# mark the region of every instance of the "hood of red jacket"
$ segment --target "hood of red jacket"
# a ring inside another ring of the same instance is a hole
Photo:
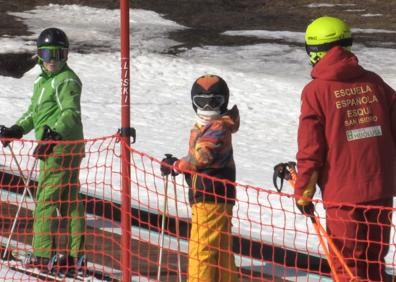
[[[316,78],[325,80],[336,81],[348,81],[355,78],[360,77],[364,70],[358,63],[358,58],[352,53],[339,46],[337,46],[328,51],[328,52],[313,68],[311,74],[312,78]]]

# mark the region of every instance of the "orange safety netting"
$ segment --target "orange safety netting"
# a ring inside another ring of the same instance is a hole
[[[391,218],[395,210],[391,199],[375,201],[366,205],[352,205],[332,203],[325,203],[326,211],[320,199],[314,200],[317,217],[311,218],[301,215],[291,194],[279,193],[275,190],[234,183],[236,190],[235,206],[221,201],[190,204],[188,194],[189,188],[183,174],[162,176],[160,170],[160,160],[131,148],[131,200],[128,208],[131,218],[131,250],[121,248],[121,177],[120,144],[117,136],[84,141],[84,151],[79,142],[59,142],[51,157],[51,165],[45,166],[32,157],[36,142],[25,140],[12,142],[9,147],[0,149],[0,189],[1,218],[0,233],[1,246],[0,274],[9,281],[37,281],[37,277],[17,271],[10,254],[20,259],[31,253],[57,259],[55,266],[58,272],[63,258],[85,256],[87,262],[83,268],[88,276],[95,276],[98,281],[122,281],[121,254],[127,254],[131,260],[130,271],[132,276],[163,281],[248,281],[276,281],[305,279],[309,281],[330,281],[330,276],[335,281],[348,281],[352,278],[363,278],[373,281],[392,281],[396,269],[395,246],[395,223]],[[82,216],[77,210],[80,205],[83,210]],[[213,182],[223,181],[209,178]]]

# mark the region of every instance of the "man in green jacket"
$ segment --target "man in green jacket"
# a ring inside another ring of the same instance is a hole
[[[61,235],[56,227],[58,209],[63,217],[68,219],[68,246],[64,258],[61,264],[62,270],[74,270],[81,258],[84,239],[83,235],[85,227],[84,210],[80,197],[79,169],[81,161],[84,156],[83,129],[81,118],[80,101],[82,85],[80,79],[67,65],[69,43],[66,35],[62,30],[55,28],[48,28],[41,32],[37,41],[37,48],[38,62],[41,67],[42,72],[35,81],[33,94],[29,108],[17,121],[14,126],[1,128],[0,137],[18,139],[34,129],[36,138],[39,142],[33,153],[34,157],[40,160],[40,172],[36,197],[36,207],[34,212],[33,239],[33,254],[31,262],[27,266],[36,267],[45,272],[52,268],[51,258],[61,250],[52,243],[58,241]],[[9,143],[3,141],[3,146]]]

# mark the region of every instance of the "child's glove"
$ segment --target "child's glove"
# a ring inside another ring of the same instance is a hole
[[[23,134],[23,129],[22,127],[18,125],[14,125],[9,128],[3,125],[1,125],[0,128],[0,138],[11,138],[18,139],[22,138]],[[2,142],[1,140],[3,147],[4,147],[8,146],[11,141],[7,141],[3,140]]]
[[[310,180],[307,186],[303,189],[303,193],[301,197],[297,200],[296,205],[298,209],[299,209],[301,213],[307,216],[314,216],[315,207],[314,206],[312,202],[313,195],[315,194],[315,187],[317,182],[318,174],[315,170],[312,175]]]
[[[172,156],[172,154],[165,154],[166,158],[162,159],[162,162],[160,170],[161,170],[161,174],[162,176],[166,176],[170,174],[173,176],[179,175],[178,174],[172,167],[175,162],[179,160],[177,158]]]
[[[49,143],[44,141],[58,141],[62,139],[61,136],[46,125],[44,127],[44,131],[43,136],[41,140],[45,142],[40,142],[36,147],[33,153],[33,156],[38,159],[44,160],[48,158],[49,155],[53,153],[54,148],[56,145],[56,143]]]

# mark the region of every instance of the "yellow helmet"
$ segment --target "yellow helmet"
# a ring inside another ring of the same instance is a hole
[[[309,24],[306,30],[305,37],[305,42],[306,50],[310,58],[311,64],[316,64],[320,59],[324,57],[328,50],[335,46],[341,46],[350,51],[352,44],[352,35],[349,26],[345,22],[338,18],[326,16],[324,16],[314,20],[311,24]]]

